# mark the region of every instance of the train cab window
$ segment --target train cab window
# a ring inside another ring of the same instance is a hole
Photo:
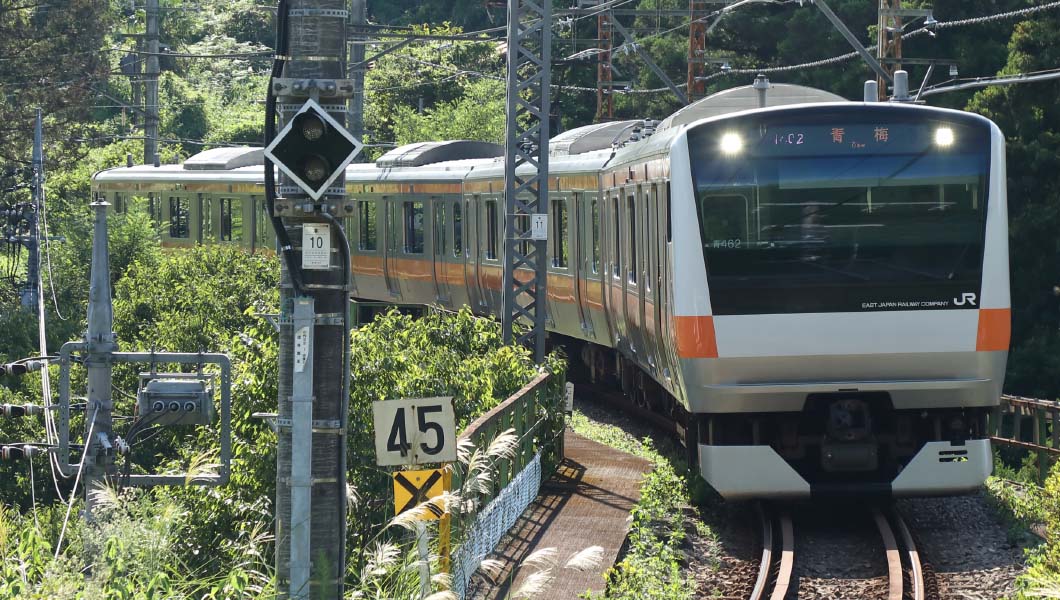
[[[375,251],[377,248],[377,228],[376,200],[359,200],[358,205],[358,248],[362,251]]]
[[[233,198],[220,198],[220,240],[236,242],[241,241],[243,234],[243,220],[242,203],[241,199]]]
[[[189,224],[190,210],[190,203],[188,198],[176,197],[169,197],[169,237],[179,239],[186,239],[190,237],[190,228]]]
[[[613,220],[612,235],[613,239],[611,261],[612,275],[614,279],[621,279],[621,223],[619,209],[619,198],[615,195],[612,199],[612,208]]]
[[[702,221],[704,232],[704,243],[713,248],[724,248],[733,249],[746,247],[752,241],[749,228],[751,209],[750,203],[745,196],[737,194],[706,194],[700,204],[702,215]]]
[[[594,274],[599,273],[600,261],[600,213],[598,199],[592,198],[590,207],[591,215],[590,233],[591,237],[591,269]]]
[[[629,261],[627,277],[630,283],[637,284],[637,250],[638,240],[636,235],[637,231],[636,195],[631,194],[627,196],[627,216],[629,229],[628,234],[628,255]]]
[[[148,204],[149,216],[156,225],[160,225],[162,221],[161,198],[155,192],[148,192]]]
[[[422,254],[424,250],[424,207],[423,202],[407,201],[403,203],[404,252],[407,254]]]
[[[498,225],[497,200],[486,200],[486,226],[487,232],[486,241],[485,258],[489,260],[498,260],[498,255],[497,249],[498,243]]]
[[[460,257],[463,250],[463,230],[461,204],[459,201],[453,203],[452,207],[453,217],[453,245],[452,252],[454,257]]]
[[[447,243],[446,228],[447,224],[446,213],[447,203],[443,202],[435,201],[432,204],[435,214],[434,242],[435,254],[442,257],[446,251]]]
[[[566,268],[568,264],[568,217],[566,207],[567,203],[566,199],[556,198],[551,201],[551,213],[550,217],[552,228],[550,235],[551,246],[550,250],[552,267]]]

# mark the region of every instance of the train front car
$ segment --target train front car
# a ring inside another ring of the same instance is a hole
[[[726,498],[795,497],[868,493],[898,496],[960,493],[978,487],[991,471],[992,460],[986,424],[989,411],[998,404],[1007,360],[1010,310],[1003,136],[992,122],[968,113],[907,105],[846,103],[765,109],[691,125],[672,145],[675,332],[680,363],[681,391],[690,410],[699,415],[699,456],[703,477]]]

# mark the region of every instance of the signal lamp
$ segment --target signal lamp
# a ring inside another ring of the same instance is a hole
[[[314,200],[319,200],[330,186],[340,178],[345,168],[361,151],[363,144],[348,132],[346,128],[315,101],[311,99],[305,102],[298,112],[277,136],[265,151],[265,156],[285,173],[291,181]]]
[[[327,130],[325,122],[316,114],[312,112],[306,112],[298,115],[295,119],[295,127],[298,128],[302,136],[308,141],[315,142],[324,136]]]

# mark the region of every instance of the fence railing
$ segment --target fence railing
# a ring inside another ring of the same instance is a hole
[[[990,416],[989,429],[992,441],[1001,445],[1025,449],[1036,453],[1039,482],[1043,482],[1048,475],[1049,469],[1060,456],[1060,402],[1006,395],[1002,395],[1000,406],[996,407]]]
[[[564,406],[564,373],[541,372],[519,391],[468,425],[459,438],[470,441],[477,448],[485,450],[497,436],[511,429],[516,437],[514,453],[496,463],[488,492],[478,496],[480,509],[467,522],[460,524],[455,532],[460,545],[452,557],[452,589],[460,599],[464,597],[468,581],[484,557],[492,551],[526,508],[537,496],[542,481],[551,476],[563,458]],[[461,473],[454,473],[454,489],[462,488]]]

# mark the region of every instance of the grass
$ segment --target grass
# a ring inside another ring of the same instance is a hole
[[[687,572],[687,560],[683,548],[686,542],[688,522],[685,509],[692,504],[693,490],[684,474],[688,470],[681,460],[668,456],[648,437],[639,439],[615,426],[596,421],[576,410],[569,422],[575,432],[587,438],[648,460],[654,468],[646,477],[641,489],[641,497],[631,513],[627,552],[623,558],[607,572],[608,585],[604,596],[587,596],[593,600],[683,600],[695,597],[695,586]],[[694,521],[700,535],[711,535],[700,520]]]

